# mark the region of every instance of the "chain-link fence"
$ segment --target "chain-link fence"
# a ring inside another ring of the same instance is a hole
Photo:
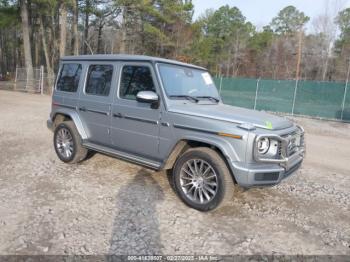
[[[289,80],[244,79],[242,78],[216,78],[214,79],[223,99],[224,103],[241,107],[259,110],[264,110],[268,111],[285,113],[295,115],[303,115],[331,119],[336,119],[346,121],[350,121],[350,95],[348,91],[348,83],[338,82],[297,81]]]
[[[9,73],[10,78],[5,81],[0,81],[0,89],[13,90],[29,92],[45,94],[52,94],[53,85],[55,80],[55,75],[51,74],[45,73],[43,65],[39,68],[33,68],[31,71],[26,68],[16,68],[16,71],[11,74]]]
[[[26,68],[16,68],[14,89],[17,90],[27,91],[32,92],[40,92],[41,90],[42,80],[42,76],[43,72],[42,68],[30,68],[32,69]]]
[[[53,74],[44,73],[43,75],[42,86],[41,91],[42,89],[42,94],[46,94],[51,95],[53,91],[55,80],[55,75]]]

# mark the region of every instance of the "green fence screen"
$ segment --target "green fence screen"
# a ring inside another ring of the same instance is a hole
[[[346,88],[346,84],[341,82],[327,82],[307,81],[281,80],[251,79],[234,78],[215,78],[214,80],[219,90],[223,100],[226,104],[253,109],[260,110],[318,117],[332,119],[337,119],[346,121],[350,121],[350,92]]]

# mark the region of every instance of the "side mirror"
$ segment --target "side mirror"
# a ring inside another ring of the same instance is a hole
[[[149,103],[154,104],[159,102],[159,98],[157,94],[155,92],[151,91],[141,91],[136,94],[136,99],[138,102]]]

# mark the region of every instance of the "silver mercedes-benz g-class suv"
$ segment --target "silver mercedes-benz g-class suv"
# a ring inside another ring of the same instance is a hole
[[[116,157],[157,170],[171,170],[173,185],[179,197],[189,206],[202,211],[208,211],[225,204],[232,199],[234,184],[246,187],[275,185],[296,171],[301,165],[304,155],[304,130],[287,119],[256,111],[231,106],[223,104],[216,87],[208,71],[202,67],[154,57],[123,55],[91,55],[83,56],[62,57],[52,99],[52,110],[47,125],[54,133],[54,148],[59,158],[65,163],[77,163],[85,159],[89,150],[96,151]]]

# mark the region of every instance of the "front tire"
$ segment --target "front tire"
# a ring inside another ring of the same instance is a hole
[[[77,130],[73,121],[64,121],[55,128],[54,135],[54,147],[57,155],[62,162],[73,164],[78,163],[84,160],[87,156],[88,150],[82,146],[80,136]]]
[[[208,211],[228,205],[232,200],[234,189],[233,179],[229,170],[223,158],[215,151],[209,148],[202,147],[187,150],[176,162],[173,171],[173,182],[177,193],[183,202],[189,206],[200,211]]]

